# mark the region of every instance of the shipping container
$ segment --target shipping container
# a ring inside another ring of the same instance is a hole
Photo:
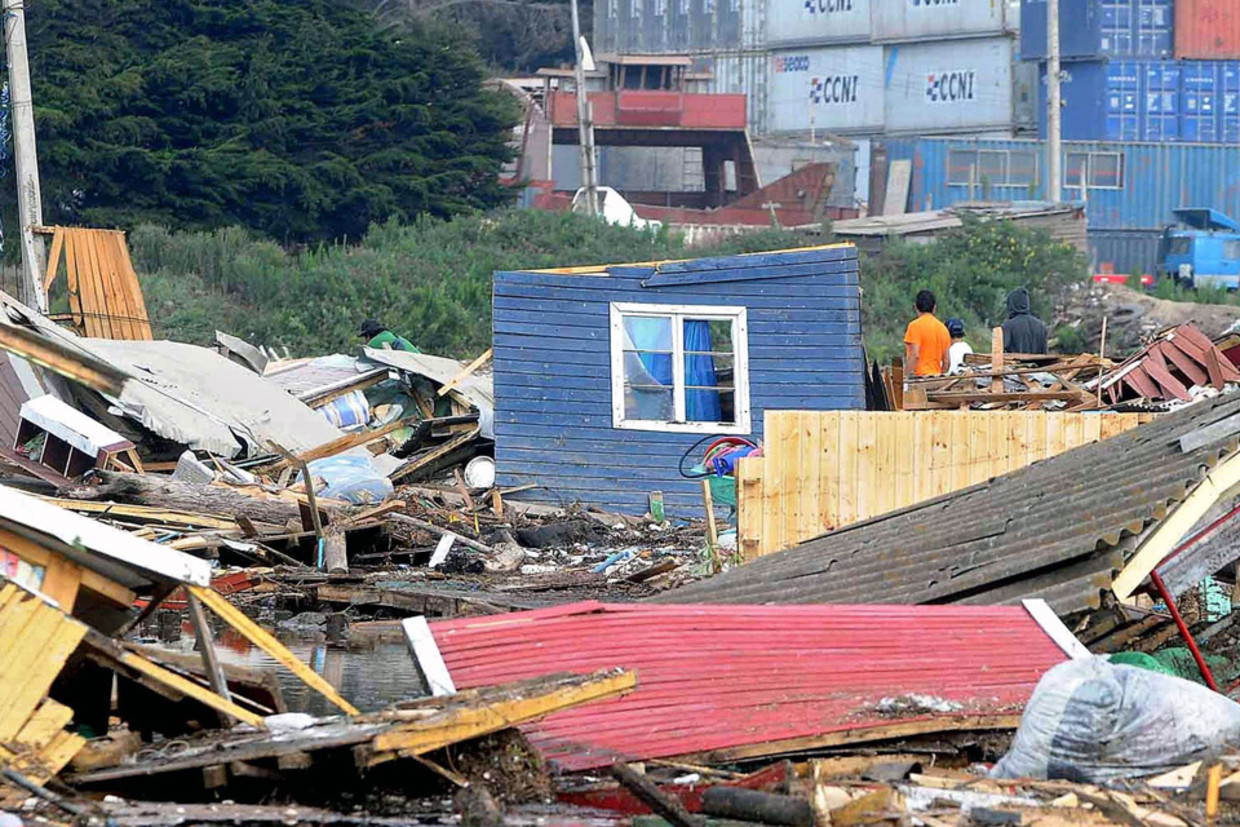
[[[884,117],[883,46],[841,46],[772,52],[767,63],[770,78],[766,109],[768,131],[779,134],[806,134],[813,130],[824,132],[869,133],[882,131]]]
[[[606,53],[618,51],[617,33],[620,27],[619,16],[619,0],[597,0],[593,7],[593,34],[590,40],[592,48],[599,53]]]
[[[1183,140],[1197,142],[1216,142],[1222,140],[1222,94],[1224,65],[1222,61],[1192,61],[1183,63],[1181,72],[1182,98],[1181,136]]]
[[[1132,58],[1170,58],[1173,51],[1173,0],[1060,0],[1060,50],[1062,58],[1094,60],[1107,57]],[[1045,59],[1047,55],[1047,0],[1023,0],[1020,18],[1020,52],[1022,59]]]
[[[737,49],[742,48],[742,27],[741,0],[716,0],[717,4],[716,15],[716,49]]]
[[[691,20],[692,16],[691,7],[691,0],[671,0],[671,22],[669,51],[676,52],[686,52],[691,50],[691,40],[692,32]]]
[[[760,134],[768,131],[769,124],[770,82],[771,55],[761,52],[718,53],[710,57],[707,64],[712,75],[709,90],[714,93],[729,94],[745,94],[747,98],[747,109],[748,127],[752,134]]]
[[[1172,61],[1151,61],[1143,66],[1144,74],[1143,90],[1144,98],[1139,139],[1145,141],[1170,141],[1179,140],[1181,71],[1179,64]]]
[[[871,38],[871,0],[752,0],[751,5],[764,5],[766,10],[765,44],[773,47],[868,42]]]
[[[643,21],[643,40],[640,46],[642,52],[655,54],[667,52],[670,48],[669,39],[670,29],[669,0],[644,0]]]
[[[1240,61],[1225,61],[1222,66],[1221,77],[1222,86],[1221,93],[1222,100],[1221,107],[1221,132],[1222,140],[1228,143],[1240,143]]]
[[[1207,59],[1230,60],[1240,59],[1240,3],[1235,0],[1176,0],[1174,16],[1174,55],[1180,59]]]
[[[1012,79],[1013,41],[1008,36],[976,40],[945,41],[887,46],[885,57],[884,123],[888,133],[909,132],[927,133],[956,131],[1010,130],[1013,122]]]
[[[1140,275],[1157,273],[1162,237],[1162,230],[1114,230],[1089,228],[1087,237],[1089,250],[1091,273],[1107,272],[1130,275],[1129,284],[1138,284]]]
[[[1203,102],[1199,94],[1192,98],[1194,109],[1187,110],[1183,90],[1183,64],[1174,61],[1107,60],[1103,61],[1076,61],[1063,64],[1062,98],[1063,102],[1062,133],[1065,140],[1173,141],[1184,140],[1181,131],[1186,113],[1197,121],[1195,128],[1201,130],[1199,106]],[[1039,136],[1046,135],[1046,100],[1045,69],[1043,64],[1039,89]]]
[[[1006,33],[1010,30],[1006,20],[1006,3],[995,0],[872,0],[872,38],[877,42],[921,41],[929,39],[956,39],[981,37]]]
[[[1233,146],[1212,144],[1124,142],[1065,142],[1063,146],[1064,200],[1082,200],[1081,177],[1085,173],[1088,191],[1084,192],[1090,229],[1160,230],[1173,220],[1172,210],[1185,206],[1211,208],[1231,216],[1240,216],[1240,152]],[[970,199],[971,180],[975,196],[979,176],[969,177],[969,170],[987,170],[993,197],[1016,200],[1045,197],[1045,142],[1030,140],[985,141],[962,138],[910,138],[885,140],[888,159],[912,161],[913,171],[909,194],[913,203],[939,208]]]

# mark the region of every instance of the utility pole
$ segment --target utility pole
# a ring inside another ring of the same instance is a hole
[[[4,24],[11,102],[11,114],[22,251],[22,263],[26,294],[22,298],[42,312],[48,311],[42,284],[45,267],[45,252],[41,238],[35,236],[34,229],[43,223],[30,76],[29,71],[23,0],[3,0]]]
[[[1048,200],[1053,203],[1062,202],[1062,154],[1061,149],[1062,119],[1060,73],[1059,0],[1047,0],[1047,27],[1048,49],[1047,78],[1048,89],[1047,102],[1047,145]]]
[[[586,210],[589,215],[596,215],[598,210],[594,139],[590,104],[586,91],[583,47],[579,21],[578,0],[571,0],[571,17],[575,54],[574,78],[576,89],[576,100],[581,158],[581,176],[586,195]]]

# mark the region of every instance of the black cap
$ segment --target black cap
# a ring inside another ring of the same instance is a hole
[[[383,332],[386,328],[377,320],[372,318],[364,321],[360,329],[359,336],[365,338],[371,338]]]

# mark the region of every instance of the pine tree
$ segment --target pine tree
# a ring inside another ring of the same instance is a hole
[[[128,227],[145,220],[180,229],[242,225],[285,243],[361,237],[370,224],[393,218],[408,220],[420,214],[443,216],[499,205],[508,196],[497,180],[516,115],[512,100],[482,88],[483,64],[461,30],[429,24],[383,29],[369,15],[348,4],[323,0],[44,0],[31,6],[27,23],[46,222]]]

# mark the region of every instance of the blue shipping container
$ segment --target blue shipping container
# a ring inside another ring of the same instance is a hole
[[[1109,57],[1170,58],[1173,50],[1173,0],[1060,0],[1060,53],[1064,59],[1095,59]],[[1022,0],[1021,21],[1021,55],[1027,59],[1045,59],[1047,55],[1047,0]]]
[[[1065,200],[1079,200],[1082,195],[1079,184],[1080,169],[1087,166],[1090,186],[1086,200],[1090,231],[1107,229],[1160,230],[1173,220],[1172,210],[1186,206],[1211,208],[1230,216],[1240,216],[1240,153],[1235,146],[1219,144],[1100,142],[1064,142]],[[1045,142],[1029,140],[984,140],[961,138],[911,138],[884,141],[889,160],[911,160],[910,200],[921,208],[938,209],[982,196],[993,200],[1045,198]],[[977,175],[969,176],[970,169],[987,169],[988,193],[978,193]]]
[[[1104,61],[1070,61],[1063,64],[1063,135],[1065,140],[1240,142],[1240,61],[1174,61],[1112,60]],[[1039,93],[1039,135],[1045,137],[1046,103],[1045,69],[1043,65]]]

